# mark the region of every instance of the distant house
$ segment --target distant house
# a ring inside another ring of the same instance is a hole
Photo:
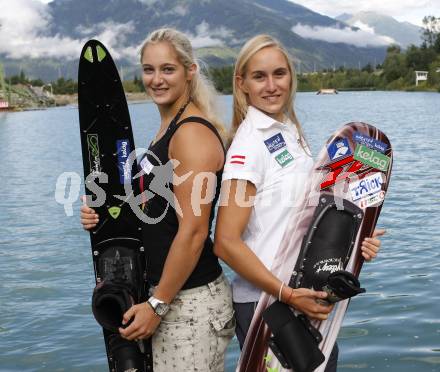
[[[428,71],[415,71],[416,77],[416,86],[418,86],[419,81],[426,81],[428,77]]]

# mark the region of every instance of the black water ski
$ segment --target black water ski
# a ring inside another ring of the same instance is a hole
[[[82,152],[86,189],[86,193],[93,201],[102,200],[102,206],[92,206],[99,215],[99,224],[90,234],[96,285],[93,293],[92,306],[95,317],[103,329],[109,367],[110,371],[152,371],[151,341],[127,341],[121,338],[118,332],[124,312],[134,304],[146,300],[146,272],[144,250],[141,231],[141,221],[136,217],[127,201],[133,195],[125,189],[133,190],[134,195],[139,195],[139,188],[133,177],[137,171],[136,159],[129,158],[130,153],[135,148],[128,108],[123,88],[115,65],[109,53],[102,43],[91,39],[84,45],[80,58],[78,80],[78,97]]]

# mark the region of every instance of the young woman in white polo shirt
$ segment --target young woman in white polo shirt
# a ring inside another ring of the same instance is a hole
[[[232,130],[235,135],[227,154],[222,186],[222,202],[218,212],[214,252],[238,273],[232,282],[234,307],[237,321],[236,334],[242,347],[262,290],[276,297],[281,293],[281,300],[314,319],[326,319],[333,307],[320,304],[315,301],[326,297],[326,293],[304,288],[293,289],[285,285],[270,272],[274,257],[283,235],[291,209],[301,196],[307,175],[313,164],[304,136],[294,111],[293,102],[296,89],[296,80],[294,68],[286,50],[278,41],[267,35],[258,35],[246,43],[239,54],[235,67],[234,80],[234,94]],[[362,247],[364,259],[370,260],[376,256],[380,243],[376,237],[364,240]],[[325,371],[336,371],[337,355],[336,346]],[[375,236],[383,235],[384,230],[375,231]],[[248,202],[254,197],[253,203]]]

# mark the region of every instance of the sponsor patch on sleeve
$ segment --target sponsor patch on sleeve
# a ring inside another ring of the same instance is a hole
[[[270,153],[273,153],[284,147],[286,147],[286,143],[281,133],[277,133],[277,134],[265,140],[264,141],[265,144]]]
[[[333,141],[329,146],[328,144],[327,150],[330,160],[336,160],[343,157],[350,155],[351,155],[351,152],[347,138],[343,138],[338,140]]]
[[[246,156],[242,155],[241,155],[235,154],[237,155],[232,155],[229,162],[231,164],[245,165]]]
[[[368,147],[372,149],[383,153],[387,150],[388,146],[388,145],[380,141],[366,135],[359,132],[355,132],[353,135],[353,139],[356,143],[367,146]]]

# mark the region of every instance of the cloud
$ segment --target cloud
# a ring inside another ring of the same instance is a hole
[[[126,44],[127,36],[135,31],[135,27],[134,22],[131,21],[123,24],[110,21],[102,22],[89,27],[79,26],[75,30],[82,35],[87,36],[86,39],[95,38],[99,40],[108,47],[112,49],[112,54],[114,58],[119,58],[124,57],[130,59],[137,58],[140,51],[140,46],[125,46]]]
[[[115,58],[125,57],[130,59],[137,58],[138,52],[138,47],[124,45],[126,40],[126,35],[134,31],[134,23],[119,24],[112,22],[104,22],[89,28],[79,27],[78,30],[83,37],[76,39],[57,34],[49,36],[48,31],[52,19],[47,4],[32,0],[0,0],[0,54],[4,54],[10,59],[31,58],[62,58],[73,59],[78,57],[84,43],[91,38],[97,38],[112,49],[112,53]]]
[[[400,15],[425,7],[433,6],[437,0],[389,0],[385,1],[381,0],[357,1],[347,0],[291,0],[294,2],[307,7],[315,11],[322,12],[326,14],[338,15],[342,13],[354,13],[362,11],[374,11],[378,13],[386,14],[391,16],[396,15]]]
[[[122,24],[111,21],[103,22],[89,26],[79,25],[76,29],[80,37],[76,39],[58,34],[50,36],[49,31],[52,19],[47,2],[31,0],[0,0],[0,53],[11,59],[32,58],[57,58],[74,59],[78,57],[84,43],[91,38],[100,39],[111,51],[115,59],[124,58],[137,62],[139,57],[140,45],[127,45],[127,36],[135,31],[134,23],[130,22]],[[232,32],[224,27],[211,29],[206,21],[196,26],[195,34],[188,33],[195,49],[210,46],[224,46],[224,39],[232,37]],[[171,10],[176,14],[184,14],[188,10],[183,6],[178,5]],[[159,0],[141,0],[146,4],[151,6]]]
[[[162,14],[184,16],[188,14],[189,10],[189,8],[185,6],[181,5],[176,5],[176,6],[168,11],[167,11]]]
[[[420,25],[424,15],[432,14],[435,15],[440,13],[440,2],[437,0],[389,0],[385,1],[381,0],[355,1],[351,0],[290,0],[296,3],[302,5],[316,12],[334,17],[344,13],[348,13],[353,14],[362,11],[372,11],[391,16],[399,20],[405,20]]]
[[[40,2],[29,0],[16,0],[12,2],[8,0],[0,0],[0,53],[6,54],[9,58],[38,57],[72,57],[77,56],[81,49],[81,41],[58,35],[52,36],[48,36],[45,32],[49,27],[51,18],[47,10],[47,5]]]
[[[155,3],[159,1],[160,0],[139,0],[139,2],[146,4],[148,6],[154,5]]]
[[[370,27],[369,25],[362,22],[363,21],[357,20],[353,25],[353,26],[358,28],[369,33],[374,34],[375,34],[375,32],[374,27]]]
[[[297,34],[305,38],[321,40],[332,43],[342,43],[351,44],[360,47],[386,46],[395,42],[392,38],[385,36],[374,34],[374,30],[370,28],[368,30],[353,30],[349,27],[339,28],[316,26],[312,27],[307,25],[297,24],[290,29]]]
[[[209,24],[205,21],[196,26],[196,33],[195,35],[189,32],[186,32],[192,44],[195,49],[205,47],[220,46],[224,46],[224,39],[232,37],[232,31],[222,26],[220,28],[210,29]]]

